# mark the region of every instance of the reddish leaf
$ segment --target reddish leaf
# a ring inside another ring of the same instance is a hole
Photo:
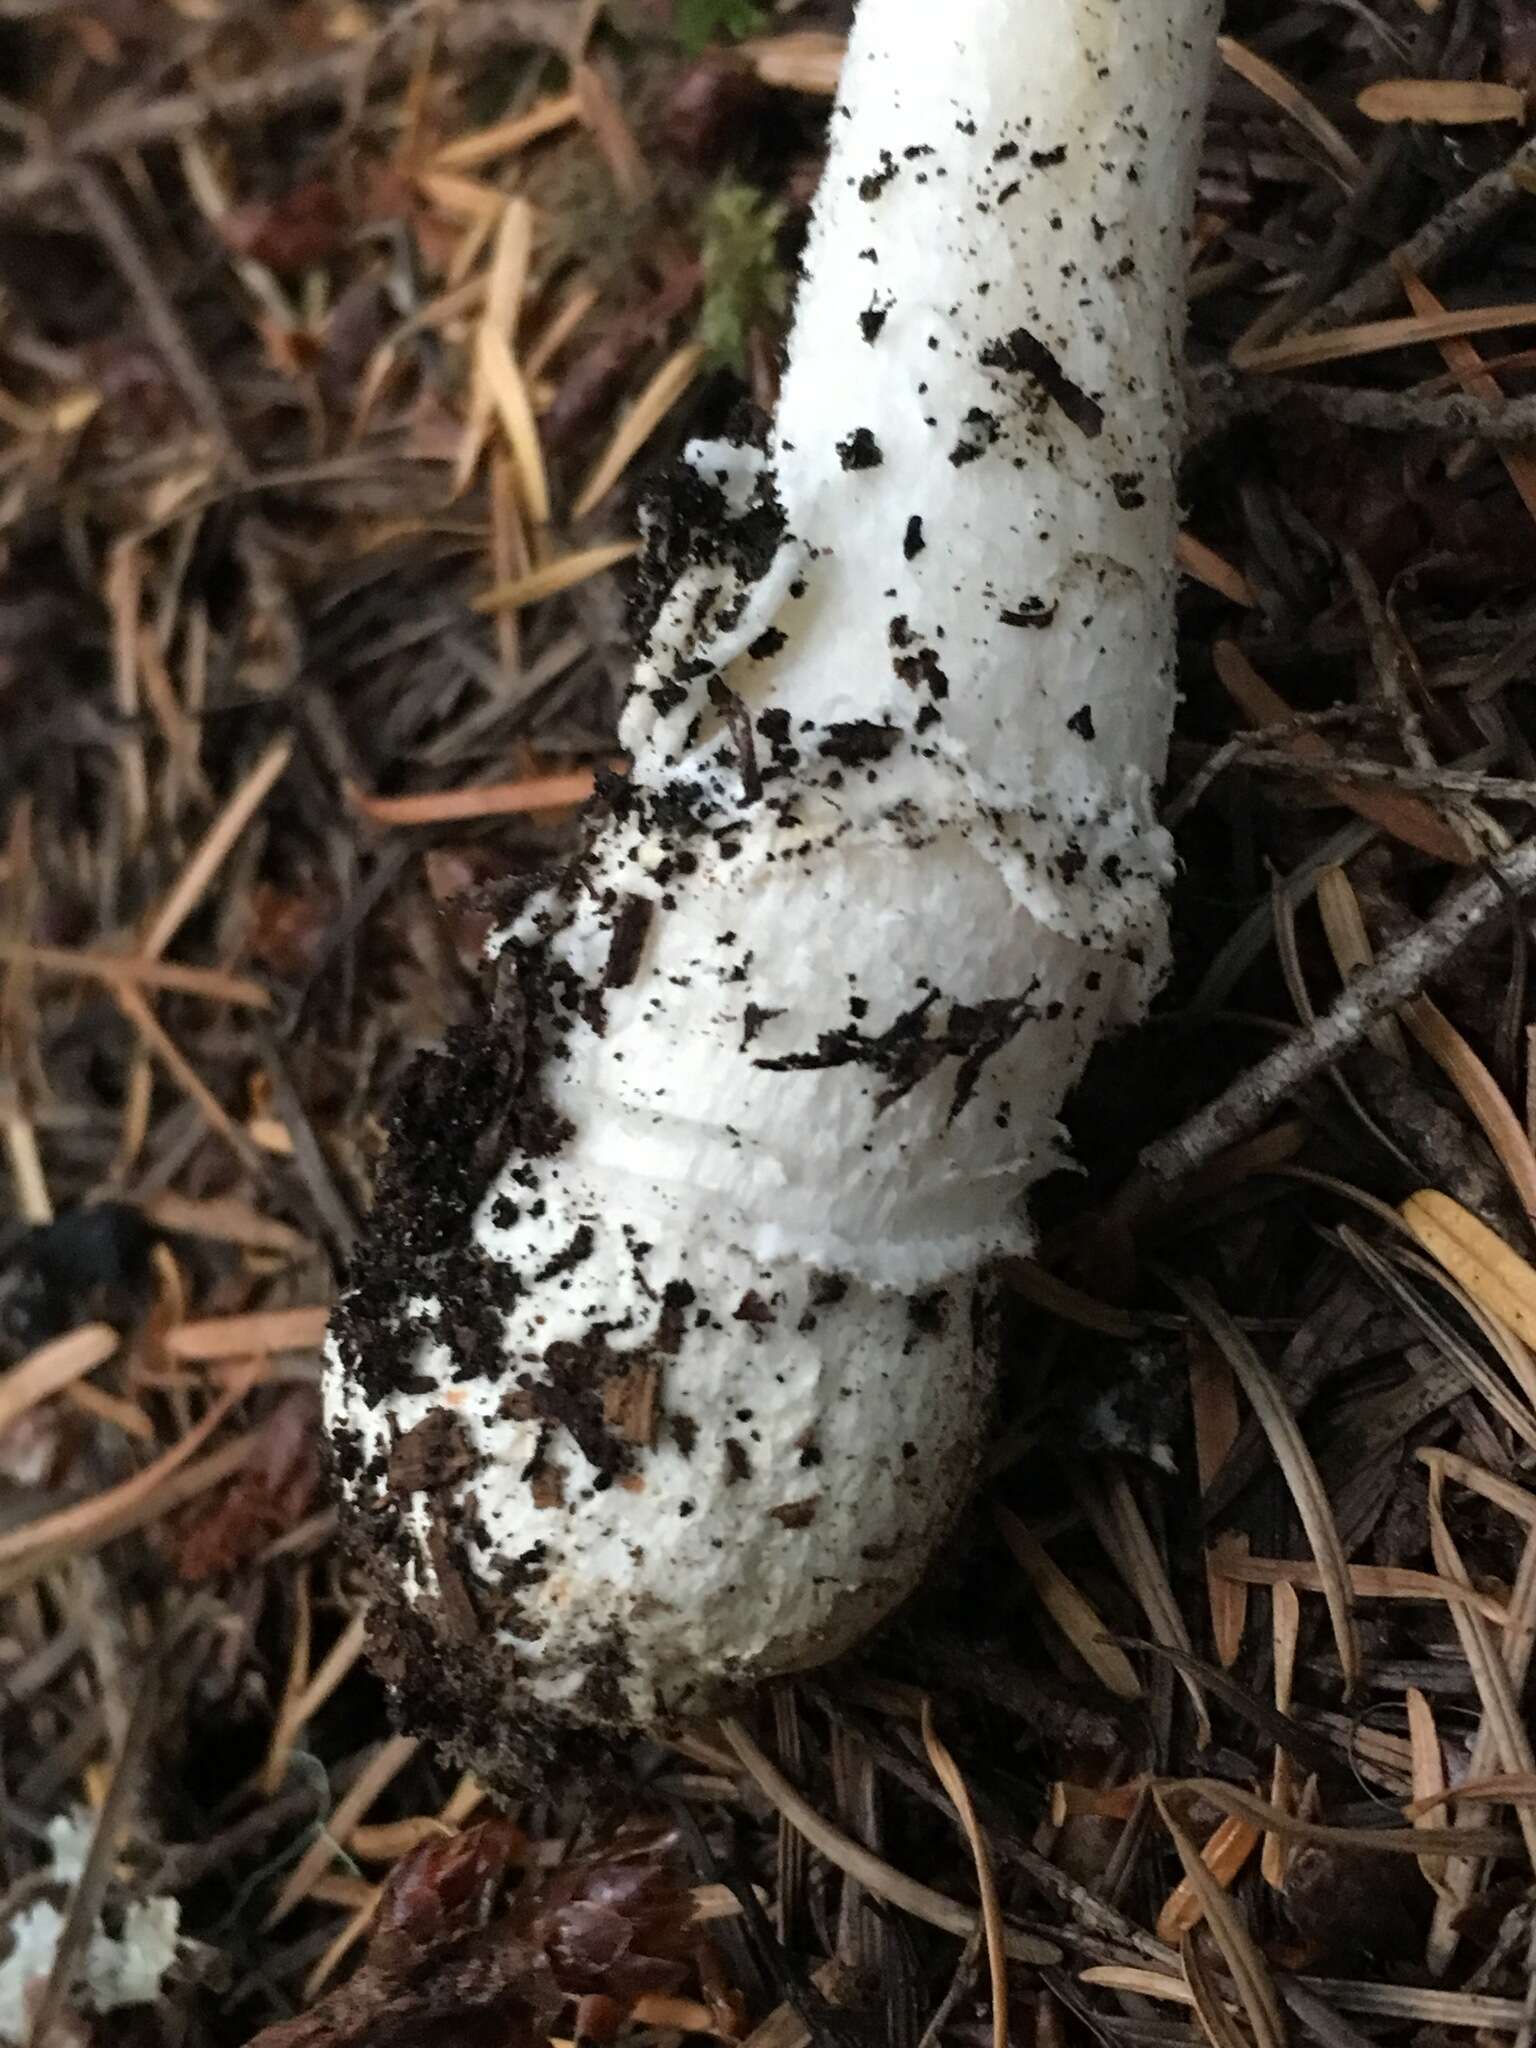
[[[233,249],[266,265],[279,275],[291,275],[327,262],[336,252],[349,228],[346,206],[338,189],[327,180],[316,178],[297,185],[276,200],[251,203],[228,212],[221,224],[221,233]]]
[[[300,1389],[288,1395],[270,1412],[252,1457],[223,1494],[185,1526],[175,1544],[177,1572],[184,1580],[194,1583],[229,1571],[262,1551],[308,1513],[320,1479],[318,1403],[312,1389]]]
[[[281,976],[297,979],[311,972],[317,963],[336,907],[334,893],[321,886],[300,892],[284,890],[260,880],[251,887],[249,905],[250,929],[248,948],[252,959]]]

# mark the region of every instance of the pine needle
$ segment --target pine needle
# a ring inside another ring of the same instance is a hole
[[[727,1717],[719,1726],[743,1767],[772,1805],[792,1823],[825,1858],[874,1894],[934,1926],[966,1938],[981,1924],[975,1912],[901,1873],[822,1817],[774,1766],[737,1719]],[[1053,1945],[1006,1926],[1002,1938],[1011,1959],[1038,1965],[1059,1962],[1061,1954]]]
[[[1271,374],[1345,360],[1353,360],[1406,347],[1536,324],[1536,302],[1520,301],[1503,306],[1456,309],[1435,314],[1400,316],[1290,338],[1232,354],[1234,367],[1248,373]]]
[[[352,806],[376,824],[401,827],[463,821],[467,819],[570,808],[588,801],[595,787],[594,771],[582,769],[520,778],[513,781],[395,797],[380,797],[350,784],[345,793]]]
[[[1467,1209],[1439,1191],[1426,1188],[1407,1198],[1399,1212],[1412,1235],[1472,1298],[1510,1326],[1526,1344],[1536,1344],[1536,1269]]]
[[[526,147],[529,143],[572,123],[578,116],[580,106],[574,91],[545,97],[522,114],[465,133],[439,148],[431,161],[435,170],[464,172],[478,170]]]
[[[924,1698],[921,1711],[921,1733],[931,1765],[960,1817],[974,1861],[987,1949],[992,1998],[992,2048],[1008,2048],[1009,1995],[1003,1921],[990,1853],[974,1809],[965,1778],[934,1726],[930,1700]]]
[[[1174,1814],[1164,1789],[1154,1786],[1152,1796],[1159,1815],[1174,1844],[1191,1891],[1230,1972],[1257,2048],[1284,2048],[1286,2033],[1284,2014],[1270,1971],[1231,1899],[1203,1859],[1198,1848]]]
[[[632,460],[668,414],[703,366],[706,352],[702,344],[694,342],[679,347],[655,373],[624,414],[611,439],[578,494],[570,515],[574,523],[586,518],[618,483]]]
[[[1143,1688],[1126,1655],[1109,1639],[1107,1627],[1089,1600],[1056,1564],[1026,1525],[1008,1509],[994,1504],[993,1515],[1000,1534],[1027,1577],[1030,1586],[1063,1635],[1107,1689],[1122,1699],[1140,1699]]]
[[[0,1375],[0,1434],[36,1405],[61,1392],[109,1360],[118,1349],[118,1334],[108,1324],[88,1323],[42,1345]]]
[[[1164,1282],[1204,1326],[1223,1352],[1268,1439],[1294,1500],[1318,1566],[1340,1660],[1346,1695],[1354,1695],[1362,1675],[1358,1637],[1351,1612],[1347,1562],[1327,1494],[1299,1427],[1274,1378],[1251,1343],[1202,1281],[1187,1280],[1162,1268]]]
[[[523,575],[494,586],[472,601],[474,610],[481,612],[517,610],[580,584],[626,560],[633,558],[641,549],[638,539],[599,544],[545,563]]]
[[[1518,88],[1493,81],[1402,77],[1375,80],[1356,95],[1356,107],[1367,118],[1380,123],[1411,121],[1453,126],[1524,120],[1526,112],[1526,94]]]

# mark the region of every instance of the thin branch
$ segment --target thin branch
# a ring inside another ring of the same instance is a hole
[[[1420,432],[1438,437],[1479,440],[1499,445],[1536,443],[1536,400],[1528,396],[1493,403],[1460,393],[1419,394],[1413,391],[1383,391],[1342,387],[1309,382],[1290,385],[1281,402],[1300,402],[1340,424],[1387,432]]]
[[[1420,275],[1431,275],[1468,241],[1498,220],[1501,214],[1529,195],[1529,180],[1536,170],[1536,138],[1528,138],[1506,160],[1452,198],[1403,243],[1320,309],[1308,331],[1321,331],[1378,315],[1400,302],[1401,289],[1395,262],[1405,259]]]
[[[1143,1150],[1140,1167],[1164,1193],[1231,1145],[1255,1132],[1276,1107],[1358,1045],[1370,1026],[1414,996],[1456,955],[1460,948],[1514,898],[1536,889],[1536,840],[1526,840],[1491,863],[1424,924],[1377,958],[1310,1027],[1288,1040],[1177,1129]]]

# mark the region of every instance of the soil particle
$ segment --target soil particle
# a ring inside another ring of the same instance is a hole
[[[984,367],[1030,376],[1064,415],[1088,439],[1098,438],[1104,424],[1103,407],[1068,376],[1049,347],[1028,329],[1021,326],[984,346],[980,358]]]
[[[421,1490],[448,1486],[468,1476],[479,1464],[479,1456],[472,1447],[462,1418],[448,1408],[433,1410],[397,1440],[388,1459],[388,1483],[391,1491],[402,1496]]]

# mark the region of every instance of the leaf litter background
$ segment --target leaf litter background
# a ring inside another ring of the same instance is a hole
[[[1181,852],[1177,975],[1147,1029],[1101,1055],[1071,1107],[1082,1171],[1043,1190],[1039,1259],[999,1275],[1008,1330],[999,1424],[974,1510],[924,1596],[867,1650],[678,1743],[641,1746],[642,1797],[581,1804],[558,1782],[504,1812],[388,1723],[325,1494],[317,1428],[318,1346],[406,1061],[473,1003],[484,885],[556,853],[613,741],[636,497],[679,446],[773,382],[847,11],[828,0],[296,0],[0,0],[0,1197],[0,1982],[35,2043],[361,2048],[587,2042],[1235,2044],[1532,2041],[1536,1766],[1525,1703],[1536,1617],[1536,1194],[1530,1028],[1536,528],[1536,15],[1524,0],[1232,0],[1194,223],[1179,724],[1167,792]],[[180,1931],[155,1999],[102,2012],[101,1945],[130,1952],[154,1900]],[[1437,912],[1468,882],[1482,893],[1454,957]],[[28,1966],[23,1935],[44,1914],[58,1937]],[[1229,1082],[1224,1119],[1190,1121]]]

